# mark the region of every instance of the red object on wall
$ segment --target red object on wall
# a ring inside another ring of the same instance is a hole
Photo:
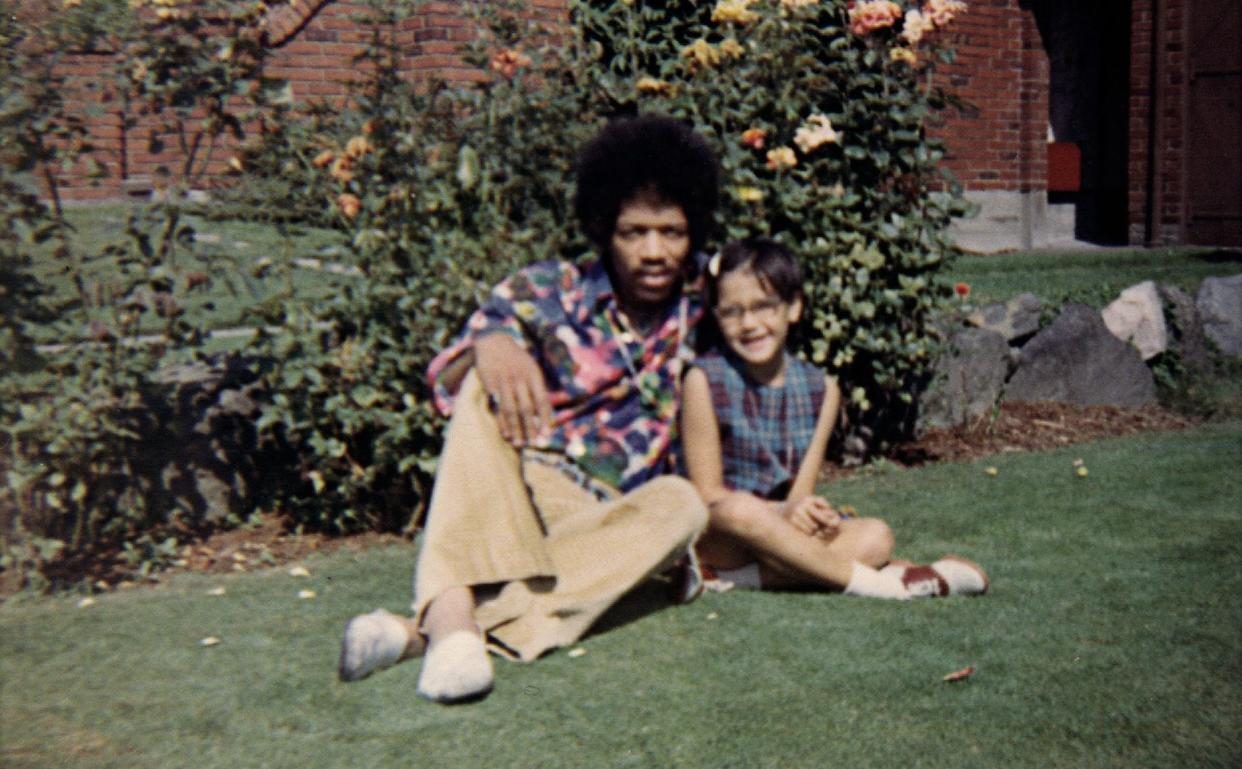
[[[1048,192],[1078,192],[1081,188],[1081,152],[1077,144],[1069,142],[1050,142],[1048,146]]]

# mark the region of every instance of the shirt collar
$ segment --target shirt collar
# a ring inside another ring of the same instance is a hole
[[[585,305],[597,311],[605,303],[615,302],[614,290],[609,275],[601,260],[594,260],[584,267],[582,274],[583,297]]]

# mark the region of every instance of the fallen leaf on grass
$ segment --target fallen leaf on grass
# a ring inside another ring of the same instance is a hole
[[[973,666],[968,666],[964,668],[945,675],[942,680],[945,682],[954,682],[963,680],[969,677],[973,674],[974,670]]]

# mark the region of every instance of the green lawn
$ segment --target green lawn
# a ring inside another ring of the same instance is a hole
[[[1146,280],[1177,286],[1193,294],[1204,277],[1242,274],[1242,250],[1220,250],[1195,247],[1173,249],[1104,249],[1092,251],[1043,251],[988,255],[966,255],[957,259],[947,273],[950,280],[966,282],[972,286],[971,301],[975,305],[1006,300],[1023,292],[1033,292],[1048,304],[1059,305],[1067,300],[1080,301],[1099,307],[1111,302],[1123,289]]]
[[[349,614],[379,605],[400,611],[407,602],[414,550],[404,547],[312,558],[307,579],[279,570],[226,577],[180,576],[159,587],[105,595],[87,609],[68,596],[11,601],[0,607],[0,764],[7,767],[463,767],[949,767],[1235,767],[1242,763],[1242,527],[1242,421],[1184,431],[1119,439],[1047,453],[999,456],[978,463],[905,470],[884,464],[826,489],[834,500],[891,520],[905,556],[924,561],[952,549],[987,565],[994,585],[987,597],[898,604],[828,595],[788,593],[710,595],[691,605],[645,613],[660,604],[651,590],[625,605],[609,629],[581,642],[582,657],[559,651],[531,666],[499,662],[497,690],[482,703],[444,708],[415,698],[416,662],[347,686],[333,679],[338,633]],[[977,672],[965,682],[944,683],[941,677],[970,664]],[[1076,458],[1083,458],[1090,476],[1074,476]],[[208,635],[222,639],[214,648],[198,645]],[[319,596],[300,601],[297,591],[310,588]]]
[[[184,303],[187,319],[201,329],[214,330],[256,325],[257,319],[247,315],[248,311],[283,293],[295,295],[308,302],[333,294],[343,282],[357,279],[325,269],[294,265],[297,260],[315,260],[323,267],[329,267],[344,257],[339,232],[302,226],[291,226],[284,232],[272,225],[254,222],[209,220],[191,215],[184,220],[194,228],[196,239],[178,249],[170,269],[176,283],[178,300]],[[116,279],[114,263],[110,258],[97,258],[110,244],[127,242],[126,227],[130,214],[142,208],[118,204],[74,207],[67,210],[74,253],[90,257],[80,272],[91,298],[107,292]],[[39,257],[35,266],[36,277],[59,298],[77,298],[74,263],[52,257],[50,246]],[[63,330],[51,327],[36,329],[40,342],[63,341]],[[207,274],[209,282],[186,294],[184,290],[188,273]],[[159,333],[158,319],[147,316],[142,333]],[[107,318],[106,312],[94,312],[93,317]]]
[[[187,319],[204,329],[224,329],[256,322],[245,313],[281,292],[290,292],[309,301],[331,294],[353,278],[322,269],[258,270],[264,259],[280,267],[298,260],[315,259],[326,265],[344,258],[338,232],[307,227],[291,227],[287,234],[267,223],[210,220],[189,216],[199,239],[177,257],[173,273],[204,272],[211,276],[211,283],[186,297]],[[958,258],[947,272],[949,280],[970,283],[972,305],[1005,300],[1029,290],[1053,306],[1072,299],[1103,307],[1125,288],[1148,278],[1193,292],[1204,277],[1242,274],[1242,250],[1225,251],[1193,247],[1170,249],[1103,249],[1088,251],[1037,251]],[[75,253],[99,254],[105,246],[124,238],[127,218],[134,208],[121,204],[72,207],[66,214],[74,229]],[[50,258],[50,248],[36,266],[39,278],[60,296],[76,296],[69,265]],[[113,271],[109,261],[96,261],[84,271],[87,284],[107,286]],[[63,341],[63,330],[47,328],[39,341]],[[147,332],[159,332],[153,325]]]

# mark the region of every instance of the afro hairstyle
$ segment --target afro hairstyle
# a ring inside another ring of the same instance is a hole
[[[718,173],[716,156],[707,143],[684,122],[660,115],[643,115],[613,120],[580,151],[575,169],[577,185],[575,211],[582,230],[603,254],[607,253],[617,218],[624,203],[642,195],[650,194],[658,201],[680,206],[689,223],[691,252],[701,251],[710,235],[718,196]]]

